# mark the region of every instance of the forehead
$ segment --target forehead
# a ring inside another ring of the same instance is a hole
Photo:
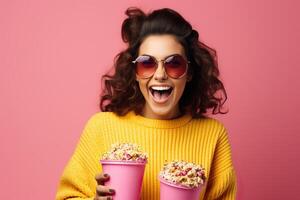
[[[151,35],[145,38],[140,46],[138,55],[142,55],[144,54],[151,55],[157,58],[158,59],[163,59],[169,55],[173,54],[177,54],[184,55],[184,49],[182,45],[177,41],[175,36],[171,35]]]

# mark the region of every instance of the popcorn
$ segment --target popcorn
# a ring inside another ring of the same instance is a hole
[[[205,180],[206,180],[204,168],[201,166],[183,161],[179,161],[175,160],[169,163],[165,163],[163,168],[161,172],[159,174],[160,178],[162,178],[168,182],[178,185],[185,186],[189,188],[195,188],[199,186],[199,185],[203,185]]]
[[[129,161],[146,162],[148,158],[147,154],[141,150],[140,146],[136,144],[130,143],[114,143],[116,144],[112,144],[111,149],[107,152],[103,154],[102,159],[105,160],[112,160],[125,161]]]

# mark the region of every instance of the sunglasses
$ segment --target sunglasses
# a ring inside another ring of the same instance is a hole
[[[160,61],[163,61],[163,65],[166,73],[169,77],[176,79],[183,77],[187,72],[188,66],[189,61],[188,61],[182,56],[178,54],[173,54]],[[149,78],[154,75],[158,66],[158,62],[159,62],[155,57],[148,55],[142,55],[138,57],[133,61],[131,62],[135,64],[135,70],[137,75],[141,78]]]

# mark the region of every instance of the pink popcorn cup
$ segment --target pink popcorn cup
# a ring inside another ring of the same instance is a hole
[[[105,182],[105,185],[108,186],[116,191],[115,195],[113,197],[114,200],[139,200],[141,195],[141,191],[146,162],[126,161],[103,160],[100,161],[102,165],[103,173],[106,173],[110,175],[109,181]]]
[[[203,185],[201,185],[196,188],[190,188],[183,186],[175,184],[168,182],[162,178],[160,177],[159,176],[160,184],[160,200],[171,200],[169,199],[176,200],[199,200],[200,194],[203,188]]]

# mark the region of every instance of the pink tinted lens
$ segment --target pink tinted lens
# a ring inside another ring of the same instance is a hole
[[[178,78],[184,75],[186,71],[187,67],[187,63],[185,59],[182,56],[178,55],[168,57],[165,61],[165,68],[166,72],[170,77],[174,78]]]
[[[155,72],[156,68],[156,63],[154,59],[150,56],[144,55],[143,56],[139,56],[136,60],[136,74],[139,76],[144,77],[148,77],[152,76]]]

